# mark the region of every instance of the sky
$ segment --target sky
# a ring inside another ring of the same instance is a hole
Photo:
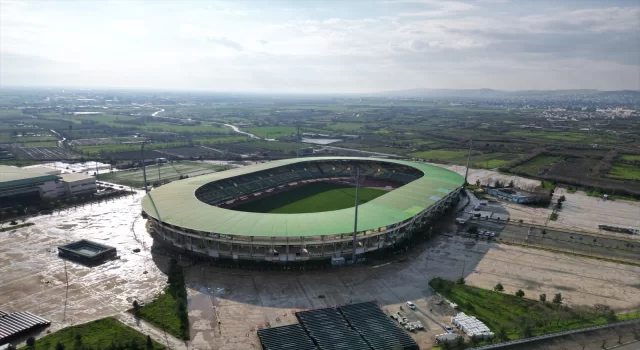
[[[390,0],[204,1],[73,1],[69,0],[49,1],[0,0],[0,87],[19,86],[59,86],[169,89],[232,92],[363,93],[420,88],[476,89],[487,88],[511,90],[560,89],[640,90],[640,0],[568,0],[556,1],[534,0]]]

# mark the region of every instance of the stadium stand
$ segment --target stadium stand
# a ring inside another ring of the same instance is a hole
[[[312,161],[305,163],[300,163],[268,170],[258,173],[244,175],[201,186],[196,192],[196,196],[205,203],[212,205],[216,205],[237,197],[250,195],[271,188],[305,180],[333,178],[347,178],[351,176],[352,168],[358,166],[364,173],[366,177],[377,179],[388,179],[401,184],[405,184],[420,178],[422,174],[409,167],[399,165],[387,164],[383,167],[381,163],[356,162],[328,161]]]
[[[257,334],[258,334],[263,350],[317,350],[318,348],[308,336],[305,332],[301,325],[297,324],[258,330]]]
[[[311,338],[318,346],[322,350],[371,350],[365,341],[348,324],[336,308],[317,309],[316,310],[297,312],[296,316],[303,327]]]
[[[373,302],[360,303],[342,306],[338,308],[340,312],[349,323],[362,337],[373,350],[387,350],[391,349],[414,350],[419,350],[419,346],[404,330],[400,328]]]

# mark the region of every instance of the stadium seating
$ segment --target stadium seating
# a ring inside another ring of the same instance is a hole
[[[307,163],[295,164],[268,170],[258,173],[249,174],[219,181],[202,186],[196,193],[197,197],[208,204],[215,205],[231,199],[263,191],[267,189],[294,182],[318,178],[349,177],[356,166],[360,168],[367,177],[379,179],[387,179],[404,184],[419,178],[422,174],[410,168],[401,165],[377,163],[338,161],[313,161]]]

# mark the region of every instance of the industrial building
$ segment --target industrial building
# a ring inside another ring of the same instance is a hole
[[[93,177],[80,174],[61,174],[60,170],[49,169],[41,167],[29,168],[22,168],[0,165],[0,207],[8,207],[25,202],[33,202],[45,199],[68,198],[95,193],[97,189],[95,178]]]

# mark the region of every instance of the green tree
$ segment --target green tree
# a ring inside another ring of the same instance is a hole
[[[504,288],[502,284],[501,283],[497,283],[494,287],[494,291],[499,292],[503,292],[504,290]]]
[[[30,337],[28,337],[26,341],[26,345],[31,348],[34,348],[36,343],[36,341],[34,337],[32,336]]]
[[[464,278],[460,277],[456,282],[456,284],[460,285],[464,285],[466,282]]]
[[[506,328],[502,327],[499,327],[496,333],[496,337],[500,340],[502,341],[506,341],[509,340],[509,339]]]
[[[518,297],[523,298],[525,294],[524,291],[523,292],[520,288],[519,290],[515,292],[515,295]]]
[[[467,230],[468,233],[473,234],[477,234],[478,232],[478,227],[475,225],[471,225]]]
[[[520,333],[521,337],[526,338],[532,337],[532,335],[533,335],[531,326],[527,324],[524,325],[524,326],[520,328]]]
[[[58,342],[55,346],[55,350],[65,350],[65,347],[63,343]]]
[[[542,293],[544,294],[540,294],[539,298],[540,302],[545,303],[546,301],[546,294]]]
[[[147,334],[146,343],[146,350],[152,350],[154,349],[154,345],[152,340],[150,336],[148,335]]]
[[[560,293],[556,293],[552,301],[552,303],[557,304],[562,304],[562,299],[563,301],[562,294]]]

